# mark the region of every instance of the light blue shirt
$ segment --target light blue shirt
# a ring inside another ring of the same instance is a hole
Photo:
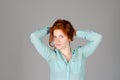
[[[56,49],[52,49],[43,42],[42,39],[43,38],[48,34],[49,34],[49,27],[44,27],[44,28],[36,30],[36,31],[31,33],[30,38],[32,43],[40,55],[48,62],[50,69],[50,80],[84,80],[85,70],[84,65],[85,67],[85,62],[88,57],[89,56],[93,53],[98,46],[101,41],[102,37],[102,35],[96,32],[88,30],[79,30],[76,32],[76,36],[79,38],[85,39],[88,40],[87,44],[83,46],[79,47],[75,48],[77,49],[72,50],[72,57],[68,63],[67,61],[63,55],[62,55],[60,51]]]

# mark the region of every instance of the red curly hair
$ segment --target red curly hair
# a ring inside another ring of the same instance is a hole
[[[54,33],[54,30],[58,29],[62,30],[62,31],[68,38],[69,39],[72,41],[73,41],[73,38],[76,34],[76,32],[72,25],[69,21],[64,19],[62,20],[63,19],[59,19],[55,21],[55,22],[50,29],[49,45],[52,47],[53,47],[52,43],[54,36],[53,31]]]

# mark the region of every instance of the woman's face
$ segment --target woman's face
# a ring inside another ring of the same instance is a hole
[[[58,29],[56,30],[54,30],[53,35],[54,35],[53,42],[56,48],[60,50],[63,49],[68,48],[66,47],[71,46],[69,45],[70,41],[66,35],[61,31],[63,30]]]

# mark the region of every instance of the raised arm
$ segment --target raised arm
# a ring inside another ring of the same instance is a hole
[[[32,43],[38,52],[42,57],[48,61],[52,59],[54,57],[55,57],[54,51],[50,48],[48,47],[50,46],[45,45],[45,44],[42,40],[42,38],[46,36],[49,32],[49,27],[44,27],[44,28],[36,30],[36,31],[31,33],[30,38]]]
[[[80,38],[88,40],[87,44],[80,48],[78,48],[78,52],[81,51],[82,51],[84,58],[86,58],[92,54],[98,46],[100,44],[102,37],[102,35],[98,33],[93,31],[87,30],[81,31],[83,30],[79,30],[76,32],[76,36]]]

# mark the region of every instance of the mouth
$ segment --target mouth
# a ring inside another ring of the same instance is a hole
[[[62,44],[56,44],[56,46],[60,46]]]

